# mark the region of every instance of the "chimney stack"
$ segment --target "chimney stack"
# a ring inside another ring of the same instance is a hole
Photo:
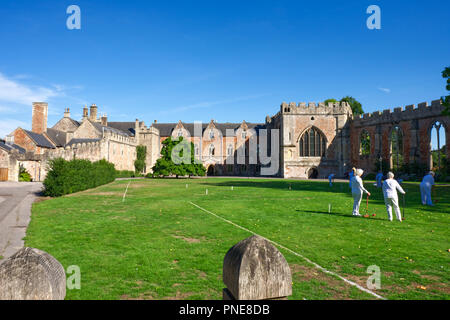
[[[97,120],[97,106],[94,104],[93,103],[90,107],[90,119],[92,122],[96,122]]]
[[[47,127],[48,107],[48,103],[42,102],[33,102],[32,107],[32,131],[35,133],[41,134],[47,131]]]
[[[86,104],[83,109],[83,121],[87,119],[88,117],[88,109]]]
[[[65,108],[64,117],[65,118],[70,118],[70,110],[68,107],[66,110]]]
[[[101,122],[102,126],[107,126],[107,115],[105,114],[103,114],[101,118]]]

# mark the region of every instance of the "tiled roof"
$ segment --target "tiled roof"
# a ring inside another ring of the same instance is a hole
[[[1,148],[9,152],[15,149],[20,153],[22,154],[26,153],[26,150],[23,148],[15,144],[11,144],[3,142],[0,142],[0,148]]]
[[[34,141],[37,146],[42,147],[54,149],[56,147],[42,134],[38,134],[34,132],[23,129],[28,136]]]
[[[67,133],[57,130],[49,128],[48,128],[46,133],[47,135],[50,139],[57,147],[61,147],[65,146]]]
[[[153,123],[151,127],[157,128],[160,132],[160,136],[164,137],[171,136],[173,131],[176,127],[178,123]],[[242,123],[214,123],[215,126],[225,137],[227,129],[233,130],[233,136],[236,130],[238,130]],[[255,129],[258,134],[259,129],[264,129],[266,125],[255,123],[246,123],[249,129]],[[194,136],[194,123],[182,123],[183,127],[189,132],[191,136]],[[202,135],[208,126],[209,123],[202,123]]]
[[[114,128],[109,126],[104,126],[100,123],[95,122],[91,122],[94,126],[99,132],[107,131],[122,135],[131,136],[131,133],[123,131],[119,129]]]
[[[108,122],[108,127],[111,127],[122,131],[125,132],[130,135],[133,136],[135,135],[135,122]]]

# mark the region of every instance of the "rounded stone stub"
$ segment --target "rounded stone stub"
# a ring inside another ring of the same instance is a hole
[[[66,275],[63,267],[54,257],[43,251],[32,248],[23,248],[10,257],[0,265],[0,300],[64,300],[66,293]]]
[[[236,244],[229,250],[225,256],[223,266],[223,281],[229,291],[236,300],[253,300],[274,299],[286,297],[292,294],[292,283],[291,272],[288,263],[278,249],[267,240],[259,236],[254,235]]]

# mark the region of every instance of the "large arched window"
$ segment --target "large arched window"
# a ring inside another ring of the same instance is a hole
[[[446,160],[446,139],[445,128],[441,122],[437,121],[432,124],[430,135],[430,147],[431,151],[429,156],[430,158],[430,169],[437,171],[441,170]]]
[[[391,142],[390,147],[390,151],[391,169],[395,171],[399,170],[402,167],[403,163],[403,133],[400,127],[398,126],[394,126],[391,133],[390,142]]]
[[[313,127],[304,132],[299,141],[299,153],[300,157],[321,157],[325,156],[326,146],[326,139],[324,135],[316,128]]]
[[[362,130],[360,137],[360,152],[359,150],[360,156],[361,156],[365,157],[370,155],[371,149],[371,144],[370,137],[369,133],[365,130]]]

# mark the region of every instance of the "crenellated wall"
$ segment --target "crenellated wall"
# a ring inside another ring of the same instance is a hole
[[[367,172],[371,172],[375,170],[375,163],[380,156],[386,161],[392,165],[391,144],[391,134],[394,127],[400,127],[403,135],[403,149],[401,153],[403,155],[404,163],[417,163],[426,164],[431,170],[431,129],[433,124],[438,121],[443,124],[445,131],[446,141],[441,141],[441,145],[449,145],[450,141],[450,117],[442,115],[443,107],[440,100],[433,100],[429,106],[427,102],[420,103],[416,106],[410,105],[403,107],[394,108],[394,110],[387,109],[381,112],[368,113],[361,116],[355,116],[351,124],[351,155],[353,165],[362,168]],[[371,148],[370,156],[360,156],[360,138],[364,129],[370,134]],[[447,157],[450,156],[449,149],[447,147]]]

